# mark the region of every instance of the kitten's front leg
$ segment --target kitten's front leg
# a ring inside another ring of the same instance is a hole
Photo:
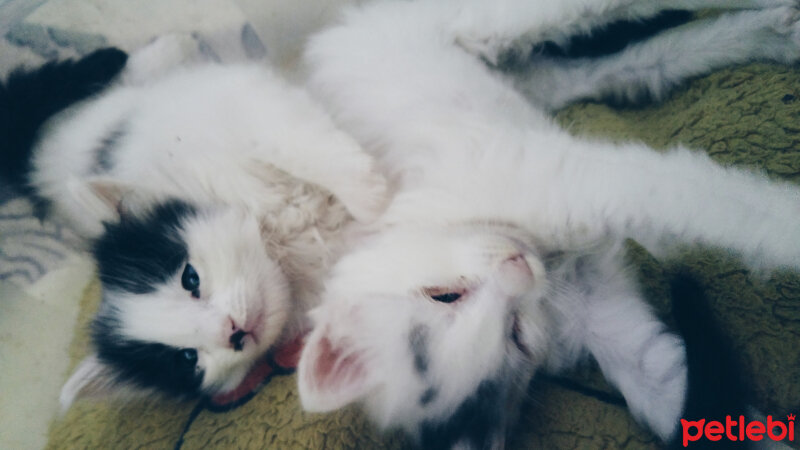
[[[560,269],[570,271],[567,287],[561,290],[568,298],[554,300],[564,319],[556,341],[564,348],[556,347],[552,363],[555,370],[567,367],[573,362],[569,358],[580,353],[575,348],[584,348],[594,357],[607,380],[622,393],[633,416],[652,430],[665,442],[673,435],[684,406],[688,382],[685,349],[682,339],[668,331],[666,327],[651,311],[614,253],[610,252],[586,257],[572,269]]]
[[[387,206],[389,199],[389,191],[388,182],[383,173],[379,170],[375,161],[358,147],[359,152],[350,152],[342,155],[343,160],[338,162],[336,169],[330,169],[330,165],[326,169],[336,173],[327,174],[324,186],[334,193],[356,220],[365,223],[370,223],[377,219]]]
[[[345,207],[356,220],[366,223],[372,222],[382,213],[388,202],[388,181],[378,168],[374,159],[351,137],[337,129],[324,118],[326,124],[322,130],[310,127],[300,135],[295,135],[291,142],[276,145],[270,149],[259,151],[259,158],[258,162],[276,167],[295,177],[319,186],[331,192]],[[257,175],[259,164],[246,168]],[[307,113],[308,125],[313,112],[308,109]]]
[[[665,442],[673,436],[685,403],[688,384],[685,347],[681,338],[667,330],[664,324],[657,319],[639,296],[632,293],[608,293],[616,296],[597,300],[590,308],[591,319],[588,325],[587,347],[598,363],[607,380],[622,393],[633,416],[645,424]]]

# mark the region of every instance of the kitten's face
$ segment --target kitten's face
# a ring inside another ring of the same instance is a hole
[[[93,323],[93,339],[97,352],[96,357],[111,382],[127,387],[153,389],[177,397],[224,392],[236,387],[256,360],[264,354],[280,335],[289,316],[288,287],[281,269],[266,255],[256,218],[228,210],[197,212],[184,204],[174,203],[156,209],[146,220],[124,220],[119,224],[111,225],[94,246],[104,290],[103,303]]]
[[[304,408],[314,411],[329,411],[355,401],[363,401],[369,413],[383,426],[402,427],[421,439],[423,446],[450,447],[460,445],[500,444],[508,422],[533,370],[540,364],[546,341],[547,320],[540,310],[545,284],[544,269],[534,250],[502,227],[475,227],[437,230],[396,229],[374,237],[340,261],[334,269],[321,306],[311,313],[316,325],[307,342],[299,364],[299,389]]]

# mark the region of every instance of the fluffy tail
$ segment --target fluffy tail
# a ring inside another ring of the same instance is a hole
[[[115,48],[106,48],[94,52],[76,61],[51,62],[32,70],[18,69],[11,73],[5,83],[0,82],[0,177],[22,193],[28,195],[34,195],[28,183],[28,176],[31,171],[32,146],[42,125],[52,116],[73,104],[96,94],[109,84],[124,67],[127,59],[127,53]]]
[[[680,274],[671,279],[671,292],[673,304],[673,312],[677,325],[686,345],[689,385],[682,419],[692,422],[703,419],[707,422],[714,420],[726,424],[726,416],[730,416],[736,421],[740,415],[747,416],[747,394],[740,369],[730,344],[711,314],[708,301],[699,283],[688,274]],[[727,448],[748,448],[748,442],[735,442],[727,440],[722,444],[702,438],[689,444],[689,448],[704,448],[715,445]],[[689,423],[681,423],[678,428],[679,432],[671,448],[683,448],[682,435],[685,427],[690,427]],[[691,429],[692,434],[698,430]]]

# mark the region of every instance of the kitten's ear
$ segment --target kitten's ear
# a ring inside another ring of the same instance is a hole
[[[99,361],[97,357],[93,354],[85,358],[79,365],[62,388],[59,399],[62,413],[67,411],[76,400],[85,399],[97,399],[111,396],[115,391],[118,385],[112,371],[106,366]]]
[[[88,214],[102,222],[115,222],[119,220],[123,210],[123,199],[125,195],[132,191],[131,187],[109,178],[101,177],[94,177],[85,181],[76,179],[70,180],[67,186],[74,201]]]
[[[301,402],[305,411],[318,412],[326,412],[338,409],[361,399],[374,384],[370,362],[363,352],[357,349],[345,340],[331,338],[327,327],[321,332],[312,332],[305,344],[298,366],[298,385]]]

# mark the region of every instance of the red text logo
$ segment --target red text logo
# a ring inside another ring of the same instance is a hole
[[[776,420],[771,416],[767,416],[766,423],[757,420],[745,422],[745,416],[739,416],[737,421],[733,420],[730,416],[726,416],[725,423],[718,421],[707,421],[703,419],[692,421],[681,419],[683,447],[687,447],[690,442],[694,442],[704,438],[714,442],[724,439],[731,441],[760,441],[766,437],[774,441],[781,441],[785,439],[795,441],[795,431],[794,427],[795,415],[790,413],[787,417],[787,422]]]

